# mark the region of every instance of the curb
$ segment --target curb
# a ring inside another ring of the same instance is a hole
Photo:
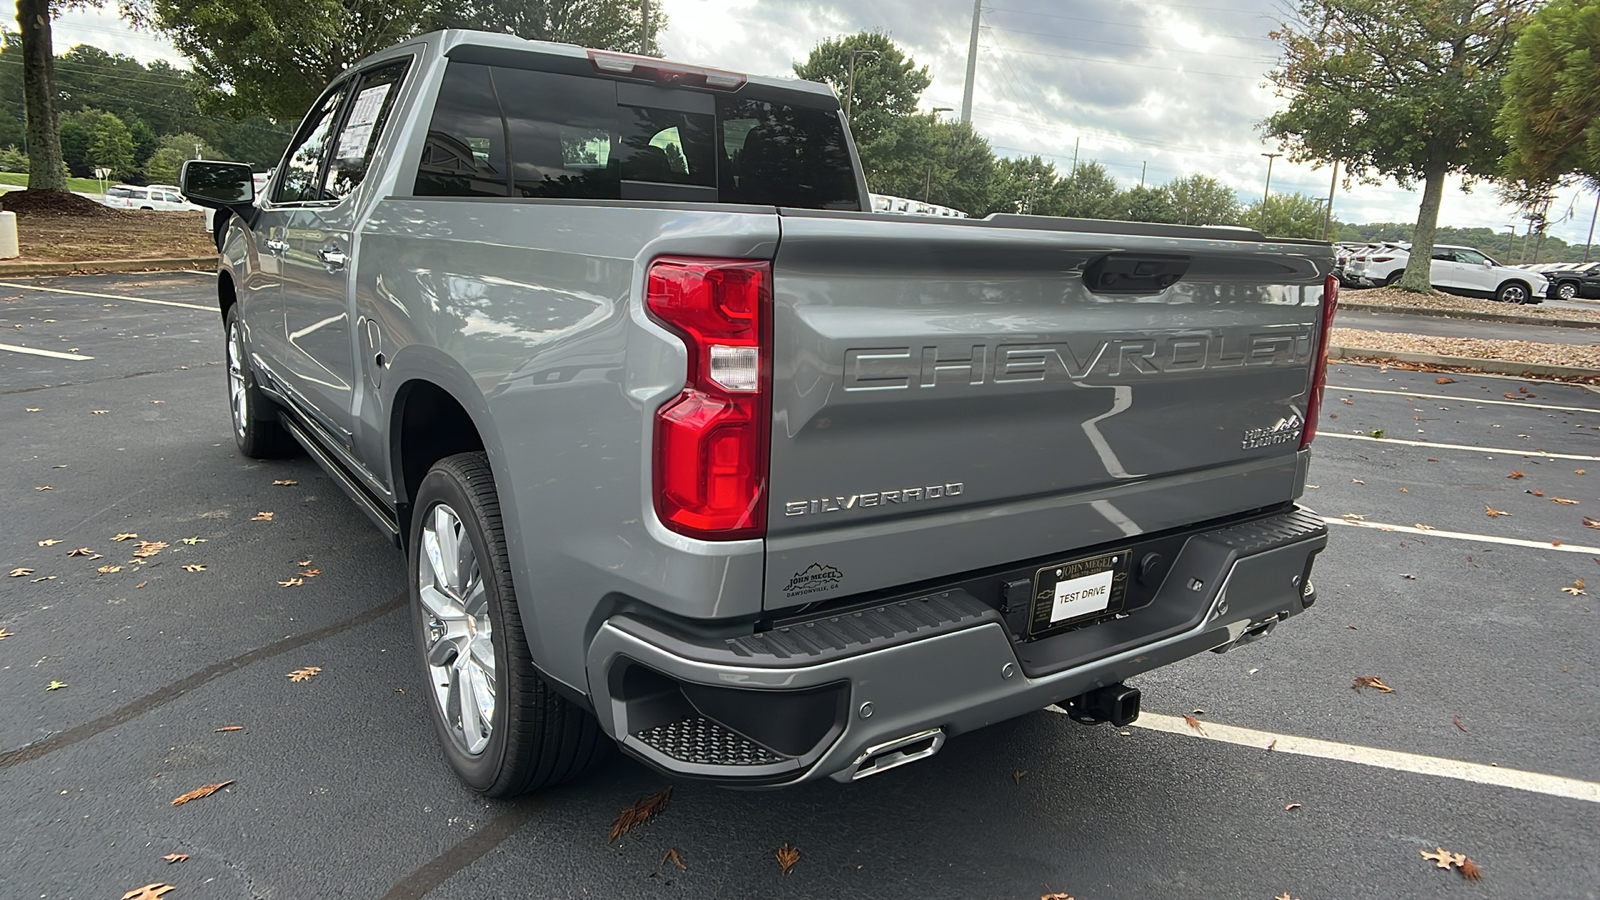
[[[1434,317],[1562,327],[1600,329],[1600,321],[1543,317],[1481,312],[1465,310],[1447,310],[1424,307],[1404,307],[1346,302],[1341,298],[1337,310],[1399,315],[1412,315]]]
[[[215,267],[217,260],[215,256],[202,257],[105,260],[58,262],[0,263],[0,277],[15,277],[49,275],[106,273],[153,271]]]
[[[1473,369],[1487,373],[1520,376],[1537,376],[1600,381],[1600,370],[1578,367],[1508,361],[1504,360],[1446,356],[1433,354],[1354,347],[1329,346],[1328,359],[1352,359],[1388,360],[1421,365]]]

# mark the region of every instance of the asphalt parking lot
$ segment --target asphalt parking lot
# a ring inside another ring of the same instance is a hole
[[[661,816],[610,844],[606,837],[619,810],[670,781],[617,755],[592,779],[512,803],[483,802],[454,781],[428,725],[405,612],[403,559],[307,457],[263,464],[238,455],[228,430],[219,321],[204,273],[32,279],[0,286],[0,440],[9,473],[2,568],[30,573],[0,580],[0,840],[3,898],[109,898],[154,881],[176,885],[166,898],[830,897],[1169,898],[1600,897],[1600,535],[1583,517],[1600,518],[1600,393],[1581,386],[1339,365],[1333,368],[1306,504],[1338,523],[1315,572],[1320,603],[1261,643],[1189,660],[1139,679],[1147,715],[1132,728],[1084,727],[1048,710],[952,740],[935,758],[846,787],[831,782],[757,794],[679,782]],[[1468,855],[1483,871],[1473,883],[1418,856],[1437,847]],[[786,842],[802,856],[784,876],[773,853]],[[222,781],[219,792],[175,808],[174,797]],[[1357,676],[1378,676],[1393,692],[1351,689]],[[167,544],[134,563],[139,540]],[[316,676],[294,683],[287,673],[314,665]]]

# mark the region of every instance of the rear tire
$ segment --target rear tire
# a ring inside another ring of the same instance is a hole
[[[1557,288],[1556,293],[1560,300],[1572,300],[1576,298],[1579,292],[1578,285],[1573,282],[1562,282]]]
[[[1404,275],[1404,268],[1396,271],[1387,276],[1383,282],[1384,286],[1391,286],[1398,282]]]
[[[427,706],[450,766],[469,788],[487,797],[505,798],[553,786],[584,774],[607,755],[611,743],[593,716],[558,694],[535,670],[517,605],[494,481],[485,452],[468,452],[435,462],[417,490],[409,538],[409,587],[413,627],[428,694]]]
[[[1500,302],[1516,304],[1527,304],[1531,298],[1531,292],[1527,284],[1520,281],[1508,281],[1498,288],[1495,295],[1495,299]]]
[[[278,419],[279,407],[261,391],[254,377],[238,316],[238,308],[236,304],[229,307],[225,317],[225,345],[230,411],[235,439],[240,452],[251,458],[264,459],[277,458],[289,455],[297,449],[297,444]]]

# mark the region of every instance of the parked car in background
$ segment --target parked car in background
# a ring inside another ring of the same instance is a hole
[[[1600,261],[1582,264],[1568,264],[1559,268],[1553,267],[1542,273],[1549,283],[1545,296],[1554,299],[1572,300],[1578,298],[1600,298]]]
[[[109,207],[121,209],[166,211],[199,210],[199,206],[189,203],[180,195],[178,187],[173,185],[158,185],[138,186],[119,184],[108,189],[102,202]]]
[[[1537,272],[1502,265],[1475,248],[1453,245],[1434,245],[1430,281],[1433,288],[1452,293],[1487,298],[1510,303],[1540,303],[1549,285],[1544,275]],[[1409,260],[1409,246],[1388,245],[1385,249],[1355,257],[1347,271],[1347,276],[1364,286],[1390,285],[1399,280]]]

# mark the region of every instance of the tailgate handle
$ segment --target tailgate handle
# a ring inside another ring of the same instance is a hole
[[[1099,256],[1084,267],[1084,285],[1092,292],[1106,294],[1147,294],[1160,293],[1182,278],[1191,263],[1190,257],[1116,253]]]

